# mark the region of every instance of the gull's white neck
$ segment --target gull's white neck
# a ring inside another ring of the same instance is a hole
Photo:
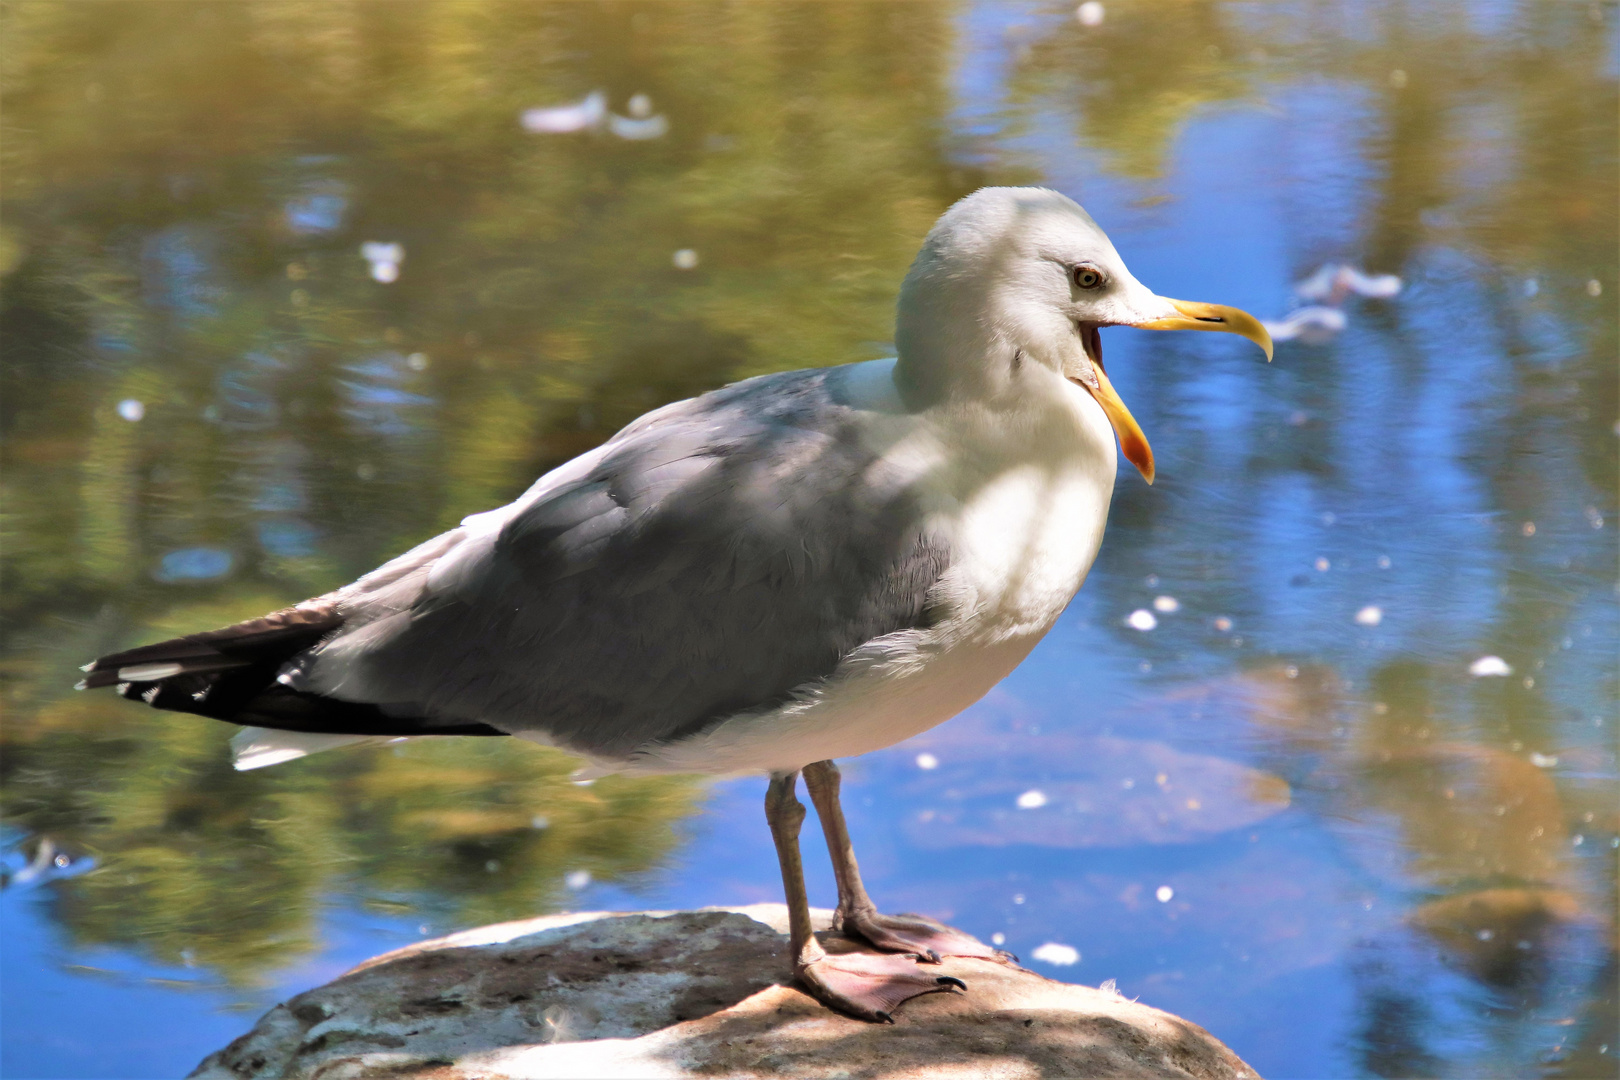
[[[1082,582],[1100,546],[1116,475],[1117,455],[1113,432],[1100,406],[1084,390],[1042,365],[1027,362],[1009,367],[995,393],[980,398],[956,392],[918,409],[908,408],[909,388],[901,380],[904,361],[881,360],[842,368],[847,403],[868,411],[867,432],[885,470],[921,496],[955,551],[950,580],[942,584],[954,608],[982,620],[977,629],[995,637],[1044,634]]]

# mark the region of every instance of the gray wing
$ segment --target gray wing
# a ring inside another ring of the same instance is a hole
[[[837,402],[830,388],[835,369],[767,376],[668,407],[633,424],[598,451],[550,474],[510,508],[478,516],[338,595],[346,620],[343,632],[311,653],[292,684],[414,715],[482,721],[511,732],[538,731],[564,746],[601,756],[624,756],[645,743],[678,739],[742,711],[786,700],[792,690],[830,675],[844,656],[875,637],[928,624],[927,593],[949,563],[948,545],[928,531],[914,499],[901,482],[887,482],[859,436],[857,414]]]

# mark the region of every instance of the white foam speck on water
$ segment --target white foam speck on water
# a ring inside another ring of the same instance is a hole
[[[1070,966],[1078,962],[1081,957],[1080,951],[1070,946],[1053,942],[1047,942],[1036,948],[1031,954],[1033,959],[1057,966]]]

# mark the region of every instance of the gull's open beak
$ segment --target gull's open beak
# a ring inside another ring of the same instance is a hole
[[[1080,327],[1082,345],[1091,363],[1089,374],[1092,378],[1070,376],[1071,380],[1077,382],[1087,390],[1102,408],[1116,433],[1123,455],[1139,469],[1145,480],[1151,485],[1155,476],[1155,466],[1151,447],[1139,426],[1113,387],[1102,365],[1099,326],[1087,324]]]
[[[1091,364],[1095,385],[1088,378],[1071,376],[1072,380],[1085,387],[1103,409],[1118,437],[1122,453],[1138,469],[1149,484],[1154,482],[1155,466],[1151,448],[1145,436],[1107,377],[1102,364],[1100,336],[1096,325],[1083,325],[1080,329],[1083,346]],[[1273,347],[1270,336],[1260,321],[1242,310],[1222,305],[1159,298],[1176,310],[1178,315],[1125,324],[1141,328],[1161,330],[1198,330],[1234,333],[1253,341],[1262,348],[1268,362],[1272,359]]]
[[[1249,339],[1261,347],[1268,362],[1273,358],[1273,347],[1271,339],[1261,322],[1242,310],[1221,305],[1161,298],[1175,309],[1180,315],[1129,324],[1141,328],[1163,330],[1196,330],[1234,333]]]

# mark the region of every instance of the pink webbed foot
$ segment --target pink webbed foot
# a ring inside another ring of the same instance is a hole
[[[891,916],[871,911],[841,916],[840,925],[843,932],[856,934],[876,947],[892,952],[911,954],[928,963],[938,963],[942,956],[978,957],[1003,962],[1016,961],[1012,954],[996,949],[961,931],[920,915],[906,914]]]
[[[955,977],[930,974],[908,956],[854,952],[828,955],[797,966],[797,974],[825,1004],[860,1019],[892,1023],[892,1010],[911,998],[930,993],[964,991],[967,985]]]

